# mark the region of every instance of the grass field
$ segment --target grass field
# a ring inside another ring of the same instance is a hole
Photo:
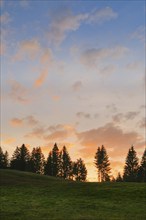
[[[0,170],[0,174],[1,206],[0,204],[1,212],[0,219],[3,220],[71,220],[146,220],[146,184],[142,183],[85,183],[66,181],[51,177],[44,176],[23,172],[8,170]]]

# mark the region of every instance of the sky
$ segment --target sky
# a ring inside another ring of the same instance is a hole
[[[0,0],[1,39],[0,57],[1,65],[1,145],[4,151],[7,150],[11,156],[16,147],[25,143],[30,151],[35,147],[40,146],[46,157],[56,141],[59,148],[66,146],[72,159],[75,160],[81,157],[84,161],[88,170],[88,181],[97,181],[97,173],[94,163],[94,157],[98,146],[105,145],[111,164],[112,174],[116,176],[118,171],[122,172],[128,149],[133,145],[140,159],[145,149],[145,41],[145,14],[146,10],[145,1],[135,1],[131,0],[115,1],[63,0],[58,1],[32,0]]]

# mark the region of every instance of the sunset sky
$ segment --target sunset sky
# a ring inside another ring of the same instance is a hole
[[[145,148],[145,40],[145,11],[146,13],[145,1],[73,1],[17,0],[7,0],[1,1],[1,45],[0,49],[1,61],[1,145],[4,151],[8,150],[10,157],[17,146],[21,146],[24,142],[31,152],[33,147],[40,146],[46,157],[56,141],[60,149],[65,144],[73,161],[80,157],[84,160],[88,170],[88,180],[95,181],[97,180],[96,170],[94,166],[94,158],[97,147],[103,144],[106,148],[111,162],[112,171],[115,176],[118,171],[123,171],[124,162],[129,148],[134,145],[140,159]]]

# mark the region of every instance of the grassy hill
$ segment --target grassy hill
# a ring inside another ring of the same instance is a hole
[[[85,183],[66,181],[51,177],[44,176],[23,172],[8,170],[0,170],[0,174],[1,206],[0,204],[1,212],[0,219],[5,220],[77,220],[142,220],[146,219],[146,184],[142,183]]]

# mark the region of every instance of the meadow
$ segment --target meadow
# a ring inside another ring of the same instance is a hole
[[[80,182],[66,181],[58,178],[23,172],[11,170],[0,170],[0,194],[1,198],[0,213],[0,219],[5,220],[146,220],[146,183],[120,183],[116,182],[110,183]]]

